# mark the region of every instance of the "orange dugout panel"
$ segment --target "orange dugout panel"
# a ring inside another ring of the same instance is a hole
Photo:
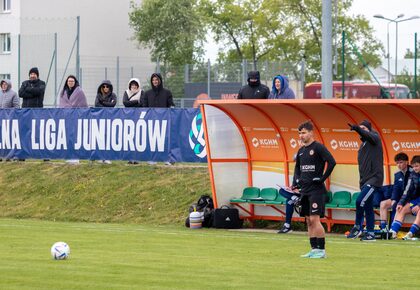
[[[217,205],[228,204],[230,199],[240,196],[245,186],[276,187],[289,184],[292,176],[293,158],[300,146],[297,130],[298,124],[310,119],[315,125],[315,139],[325,145],[335,158],[340,169],[330,179],[331,190],[344,190],[355,191],[358,187],[357,152],[361,143],[358,134],[349,130],[348,123],[358,123],[365,119],[370,120],[374,130],[380,134],[384,150],[385,185],[392,183],[393,162],[394,154],[404,151],[411,157],[420,154],[420,100],[331,100],[210,100],[200,101],[206,137],[209,169],[214,199]]]

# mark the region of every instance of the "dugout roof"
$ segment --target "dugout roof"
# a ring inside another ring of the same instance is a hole
[[[373,129],[379,133],[382,140],[384,152],[385,182],[390,183],[390,166],[394,164],[393,158],[396,153],[404,150],[410,157],[420,154],[420,100],[342,100],[333,99],[329,100],[204,100],[200,102],[206,141],[207,154],[213,191],[215,196],[218,182],[226,178],[234,180],[242,175],[246,176],[246,187],[254,184],[253,164],[268,162],[280,163],[285,177],[281,183],[288,185],[290,181],[289,174],[291,164],[300,144],[298,137],[297,126],[307,120],[311,120],[315,127],[315,139],[325,145],[335,158],[338,164],[357,164],[357,152],[360,141],[358,134],[349,130],[348,123],[359,123],[366,118],[371,121]],[[229,191],[229,185],[224,189]]]

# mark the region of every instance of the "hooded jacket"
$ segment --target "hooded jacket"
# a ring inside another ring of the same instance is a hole
[[[267,99],[270,93],[270,91],[268,87],[262,84],[261,85],[259,71],[251,71],[249,72],[248,73],[248,85],[243,86],[239,91],[237,99]],[[256,82],[252,82],[249,80],[254,79],[258,80]]]
[[[59,104],[59,108],[83,108],[88,107],[87,101],[86,97],[77,80],[74,76],[71,76],[75,79],[75,83],[74,88],[70,89],[67,84],[67,81],[69,77],[67,78],[66,83],[60,95]]]
[[[420,173],[417,173],[413,170],[410,174],[407,184],[404,191],[398,204],[403,206],[408,202],[418,199],[420,196]]]
[[[368,184],[375,187],[381,187],[383,184],[384,175],[383,162],[383,150],[381,140],[378,133],[374,131],[370,131],[368,132],[364,130],[358,125],[354,125],[353,128],[360,136],[362,141],[358,153],[358,160],[360,180],[360,188]]]
[[[153,73],[150,79],[152,89],[146,91],[141,102],[142,107],[160,107],[165,108],[176,107],[173,101],[173,97],[171,91],[163,87],[162,76],[158,73]],[[160,84],[156,87],[154,87],[152,81],[153,77],[157,77],[160,81]]]
[[[39,79],[35,79],[37,80],[27,80],[23,82],[20,89],[19,90],[19,97],[23,99],[22,104],[22,108],[42,108],[43,106],[44,97],[46,85],[45,82]]]
[[[128,83],[128,89],[124,92],[123,99],[123,103],[125,107],[141,107],[141,99],[144,98],[144,92],[141,87],[140,81],[136,78],[132,78]],[[132,82],[136,82],[138,84],[139,90],[135,92],[130,91],[130,85]]]
[[[288,78],[284,76],[278,75],[273,79],[272,86],[272,90],[269,96],[269,99],[295,99],[295,95],[292,89],[290,89],[289,84]],[[281,87],[280,86],[280,91],[278,91],[275,85],[276,78],[280,81]]]
[[[5,79],[0,82],[0,108],[18,108],[20,107],[19,102],[19,98],[17,94],[13,89],[12,91],[12,86],[10,80]],[[2,83],[6,83],[7,85],[6,91],[4,91],[1,87]]]
[[[113,88],[112,84],[109,80],[105,80],[103,81],[102,81],[97,90],[97,95],[95,101],[95,107],[115,107],[117,99],[116,95],[113,92]],[[103,95],[102,92],[102,87],[103,85],[107,85],[110,87],[109,92],[107,95]]]

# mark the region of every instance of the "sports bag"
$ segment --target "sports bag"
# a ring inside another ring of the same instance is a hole
[[[234,208],[230,208],[229,206],[225,205],[221,207],[214,210],[213,217],[213,227],[217,228],[230,229],[237,229],[242,227],[243,222],[239,217],[239,213],[238,209]]]

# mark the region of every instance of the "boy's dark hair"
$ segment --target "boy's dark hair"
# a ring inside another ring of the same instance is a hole
[[[396,154],[394,158],[394,160],[395,162],[400,161],[409,161],[409,158],[407,154],[403,152],[399,152],[401,153]]]
[[[420,164],[420,155],[416,155],[415,157],[414,155],[411,161],[412,166],[413,164],[418,163]]]
[[[302,131],[300,130],[305,129],[309,131],[313,131],[314,127],[312,122],[309,120],[307,121],[306,121],[300,124],[298,128],[298,131]]]

